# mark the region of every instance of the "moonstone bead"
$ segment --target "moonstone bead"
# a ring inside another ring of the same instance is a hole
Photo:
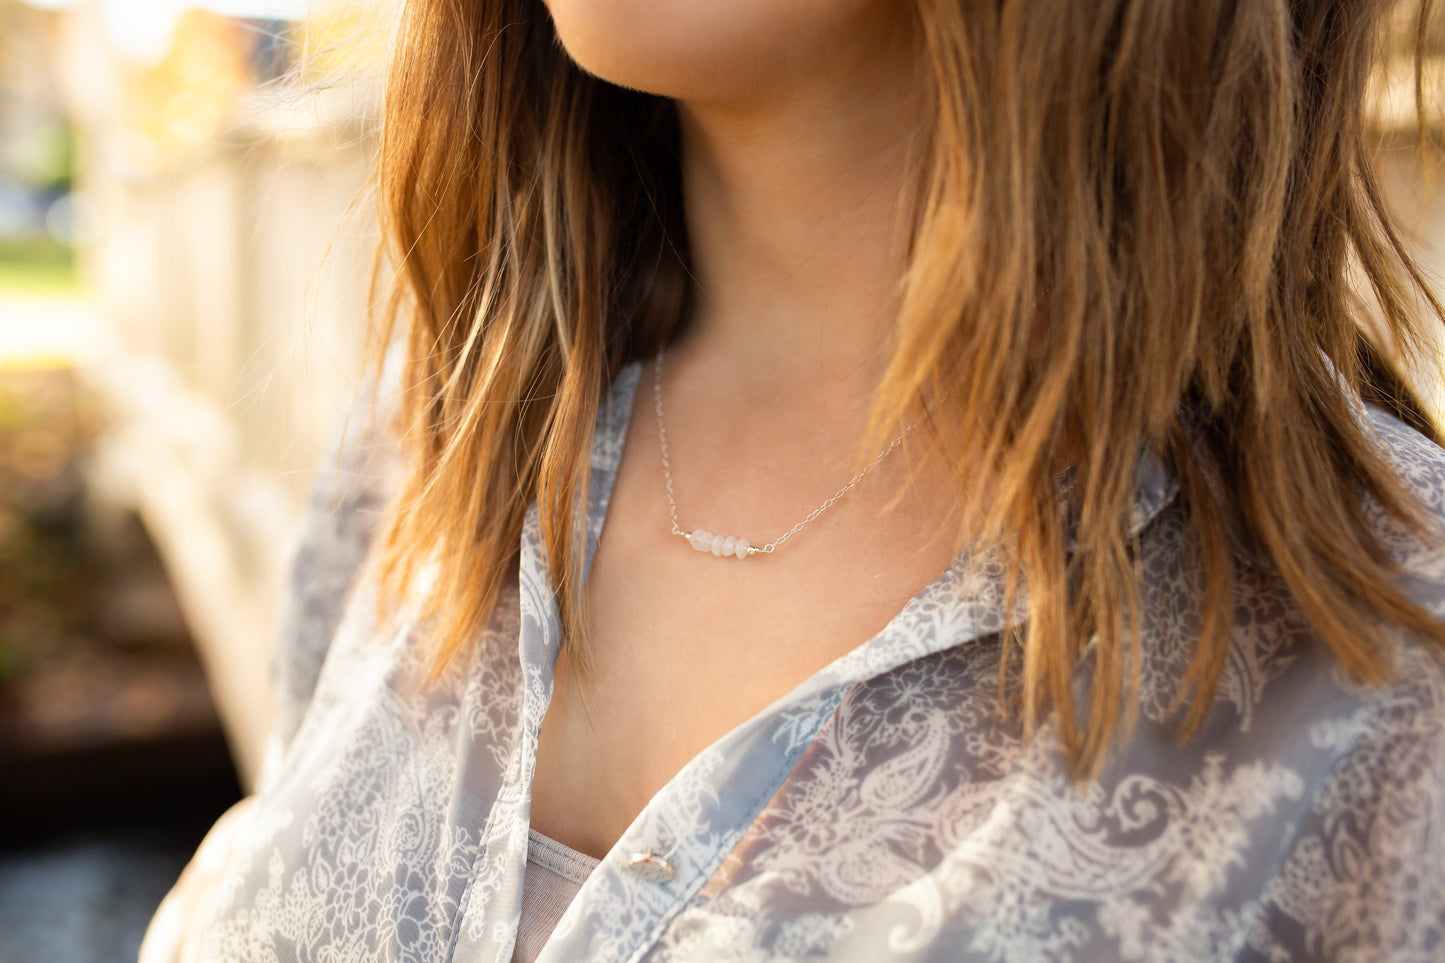
[[[696,530],[686,536],[691,546],[699,552],[709,552],[716,557],[735,557],[740,560],[748,557],[750,544],[746,538],[720,535],[701,530]]]

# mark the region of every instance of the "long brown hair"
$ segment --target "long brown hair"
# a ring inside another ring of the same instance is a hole
[[[1202,628],[1179,698],[1182,736],[1197,729],[1220,677],[1230,637],[1232,584],[1240,563],[1271,566],[1338,660],[1363,681],[1387,678],[1386,624],[1445,644],[1445,626],[1404,594],[1366,519],[1363,495],[1424,533],[1431,522],[1351,411],[1353,393],[1438,436],[1400,372],[1425,346],[1424,320],[1443,316],[1386,209],[1373,166],[1365,94],[1393,5],[1385,0],[914,0],[933,119],[918,177],[902,312],[859,460],[885,443],[924,396],[932,400],[931,442],[959,471],[959,499],[987,536],[1012,546],[1013,590],[1026,585],[1031,613],[1002,649],[1030,732],[1051,708],[1075,775],[1096,772],[1120,719],[1130,720],[1138,684],[1140,616],[1128,523],[1139,453],[1152,452],[1177,474],[1203,576]],[[675,107],[670,100],[608,84],[580,70],[559,45],[545,7],[534,0],[409,0],[388,81],[378,185],[385,246],[399,280],[372,336],[376,355],[404,341],[400,424],[407,469],[373,557],[387,599],[396,600],[429,561],[439,562],[424,599],[438,668],[473,643],[509,574],[527,507],[535,497],[569,654],[586,666],[576,532],[601,394],[625,364],[651,355],[684,324],[690,300]],[[1076,706],[1070,679],[1090,636],[1096,663],[1086,710]],[[1077,501],[1065,512],[1055,498],[1058,451],[1073,452]],[[1367,317],[1348,278],[1363,277],[1376,305]]]

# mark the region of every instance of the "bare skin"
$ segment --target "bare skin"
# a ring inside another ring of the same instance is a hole
[[[667,75],[655,85],[642,67],[618,80],[651,89],[675,82],[683,130],[684,183],[699,305],[681,340],[667,352],[664,385],[669,445],[682,527],[741,535],[758,545],[787,530],[844,483],[887,352],[905,258],[896,228],[908,141],[924,120],[903,4],[853,1],[825,30],[831,42],[791,52],[787,65],[766,64],[722,90]],[[731,561],[697,553],[670,531],[652,404],[652,367],[644,367],[603,533],[585,589],[593,672],[583,681],[565,655],[558,659],[553,697],[541,727],[531,801],[534,828],[592,856],[603,857],[660,788],[700,751],[837,658],[873,636],[964,547],[957,520],[956,483],[942,466],[921,460],[917,481],[905,488],[907,450],[897,450],[861,485],[773,555]],[[587,28],[563,0],[552,1],[560,33],[574,55],[589,50]],[[584,67],[624,72],[633,62],[615,59],[600,67],[579,57]],[[896,511],[882,510],[901,491]],[[599,40],[612,58],[626,57]]]

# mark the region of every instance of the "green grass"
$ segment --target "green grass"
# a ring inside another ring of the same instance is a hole
[[[78,293],[79,287],[73,252],[69,247],[52,241],[0,241],[0,296],[47,296],[70,295]]]

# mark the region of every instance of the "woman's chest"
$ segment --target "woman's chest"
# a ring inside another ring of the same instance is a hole
[[[930,514],[919,496],[898,512],[866,518],[845,511],[773,553],[741,559],[696,552],[685,540],[672,535],[650,472],[630,472],[625,462],[608,506],[607,521],[584,586],[586,670],[568,649],[556,659],[551,697],[541,722],[532,796],[532,822],[537,829],[596,857],[606,852],[654,795],[695,756],[883,630],[919,591],[939,578],[962,547]]]

